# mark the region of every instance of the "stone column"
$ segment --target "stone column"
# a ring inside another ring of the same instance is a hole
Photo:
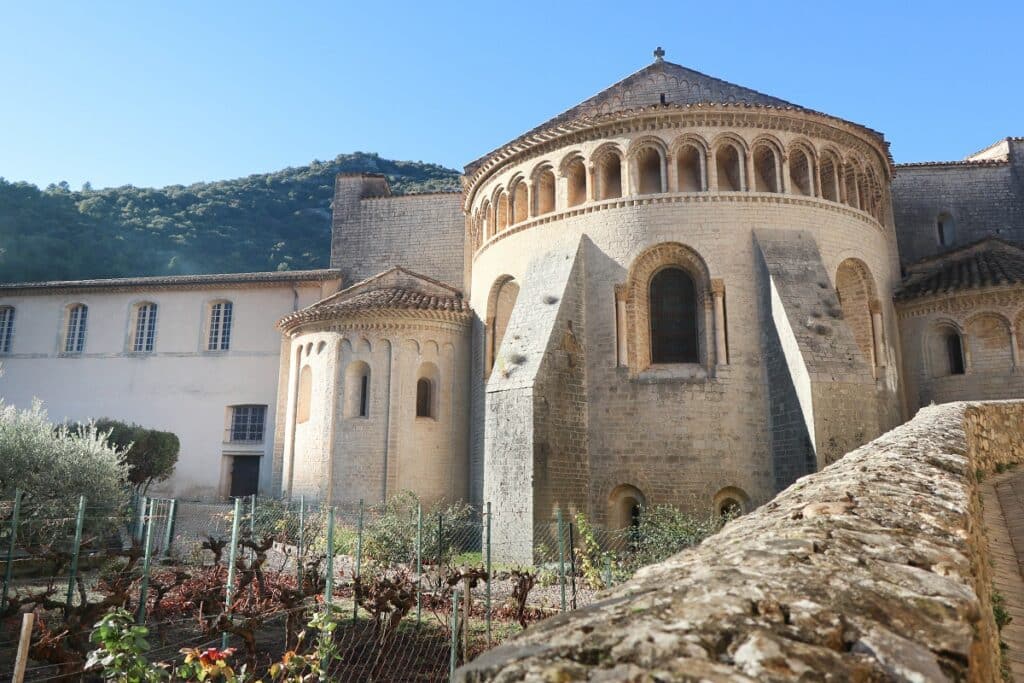
[[[724,281],[721,279],[711,279],[711,290],[713,298],[716,365],[723,365],[728,364],[725,328],[724,297]]]
[[[616,316],[617,364],[621,367],[628,367],[628,342],[626,309],[625,292],[621,286],[617,286],[615,294]]]
[[[739,154],[739,161],[741,165],[740,174],[740,191],[753,191],[756,189],[755,184],[754,171],[753,154],[753,150],[748,150],[745,154]]]
[[[668,157],[659,155],[660,156],[661,174],[661,192],[664,193],[668,192],[669,185],[668,182]]]
[[[875,365],[878,369],[886,367],[883,339],[882,316],[881,302],[877,300],[872,300],[869,304],[869,308],[871,315],[874,349]]]
[[[596,201],[597,197],[595,173],[596,171],[594,163],[591,163],[586,166],[586,198],[591,201]]]
[[[1011,325],[1010,330],[1010,337],[1012,361],[1014,371],[1020,371],[1020,352],[1018,344],[1018,339],[1015,326]]]
[[[707,172],[708,176],[706,189],[711,192],[717,192],[719,187],[718,183],[717,168],[717,150],[713,150],[710,155],[706,164]]]
[[[527,189],[527,221],[537,216],[535,185],[533,178],[525,181]]]
[[[790,183],[789,162],[789,155],[783,153],[781,163],[781,177],[778,186],[781,193],[787,194],[791,193]]]

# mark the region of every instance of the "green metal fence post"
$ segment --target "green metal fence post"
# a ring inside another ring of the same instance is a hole
[[[357,581],[361,578],[361,557],[363,541],[364,502],[360,498],[357,526],[357,544],[355,560],[355,572],[354,576]],[[358,600],[355,594],[353,596],[353,622],[355,622],[358,615]]]
[[[454,680],[454,673],[457,666],[458,654],[458,646],[459,640],[458,636],[459,630],[459,604],[460,600],[459,593],[457,586],[453,591],[452,598],[451,630],[450,657],[449,667],[450,673],[450,680]]]
[[[144,547],[144,556],[137,617],[137,624],[143,624],[145,621],[152,550],[152,542],[153,520],[156,502],[154,499],[148,499],[148,511],[147,518],[145,522]]]
[[[229,614],[229,618],[234,597],[236,565],[238,541],[239,523],[242,513],[241,509],[242,503],[242,498],[235,498],[233,516],[231,543],[229,553],[229,559],[228,578],[226,588],[226,598],[225,609]],[[228,633],[222,633],[222,649],[228,648]]]
[[[327,536],[325,591],[324,600],[326,610],[330,612],[333,602],[334,574],[334,564],[335,546],[334,542],[335,512],[333,506],[328,509]]]
[[[75,535],[70,564],[70,573],[67,592],[65,614],[71,609],[75,583],[78,567],[85,512],[85,505],[86,499],[83,494],[80,498],[75,530]]]
[[[606,556],[605,583],[605,589],[610,588],[612,584],[612,561],[610,556]]]
[[[171,555],[171,550],[176,519],[177,503],[177,499],[171,499],[168,510],[168,515],[164,542],[163,557],[169,559]]]
[[[6,560],[5,570],[3,582],[3,591],[0,597],[0,612],[6,608],[9,586],[11,582],[12,578],[14,551],[16,545],[17,533],[22,493],[21,489],[16,489],[13,507],[8,550]]]
[[[421,624],[422,592],[422,524],[423,520],[422,513],[422,505],[417,502],[417,521],[416,544],[416,572],[417,576],[416,613],[416,622],[418,628]]]
[[[486,611],[486,623],[487,645],[489,649],[491,646],[492,619],[491,592],[491,587],[493,578],[492,573],[492,561],[491,554],[492,542],[491,538],[492,530],[492,523],[491,502],[486,502],[486,539],[485,556],[487,577],[487,581],[485,589]]]
[[[574,524],[571,520],[568,525],[569,537],[570,577],[571,585],[571,609],[575,610],[577,607],[577,594],[576,571],[575,543],[574,534]]]
[[[298,537],[296,547],[296,568],[297,586],[301,588],[302,582],[302,572],[303,568],[302,564],[303,552],[304,528],[304,515],[305,511],[304,504],[304,497],[300,495],[299,508]]]
[[[250,536],[255,543],[255,523],[257,502],[257,498],[256,494],[252,494],[250,504]]]
[[[558,508],[556,512],[557,516],[557,528],[559,556],[559,578],[561,602],[561,611],[566,612],[565,554],[563,524],[563,518],[561,508]]]

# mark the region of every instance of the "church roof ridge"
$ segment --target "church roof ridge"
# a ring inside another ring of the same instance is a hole
[[[561,127],[580,122],[593,123],[606,116],[620,115],[647,110],[679,110],[703,106],[731,106],[787,110],[818,115],[850,125],[881,138],[881,133],[868,127],[787,101],[663,59],[658,53],[665,54],[659,49],[654,62],[636,71],[579,103],[485,154],[465,166],[465,175],[472,175],[492,157],[506,150],[527,144],[545,133],[557,132]]]
[[[990,235],[947,252],[922,259],[907,266],[907,273],[894,295],[895,301],[906,301],[931,295],[963,290],[1024,283],[1024,248],[997,236]]]

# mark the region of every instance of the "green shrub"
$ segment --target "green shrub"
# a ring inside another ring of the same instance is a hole
[[[385,564],[414,563],[416,554],[417,518],[418,498],[412,491],[403,491],[389,500],[378,517],[368,520],[364,528],[363,551],[365,558]],[[459,553],[479,549],[480,523],[474,518],[473,511],[466,503],[442,504],[423,510],[422,555],[424,563],[451,563]]]
[[[670,505],[658,505],[642,509],[639,519],[639,524],[631,530],[626,541],[630,550],[624,563],[629,572],[641,567],[661,561],[687,548],[698,544],[718,531],[729,518],[709,513],[705,516],[697,516]]]
[[[35,402],[30,409],[21,410],[0,401],[0,499],[13,500],[16,488],[24,492],[22,515],[26,531],[36,538],[24,537],[26,541],[48,542],[66,536],[74,523],[80,495],[87,498],[86,528],[92,534],[117,527],[126,511],[125,486],[128,468],[122,461],[123,451],[108,444],[104,433],[91,423],[72,428],[50,424],[41,402]]]

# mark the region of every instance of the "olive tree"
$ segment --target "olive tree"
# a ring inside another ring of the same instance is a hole
[[[0,499],[12,500],[17,488],[25,494],[26,515],[39,520],[65,520],[74,518],[79,496],[86,496],[90,510],[89,519],[109,518],[121,507],[126,498],[125,491],[127,468],[122,461],[123,451],[108,444],[106,435],[93,424],[79,425],[74,428],[51,424],[41,402],[36,400],[30,408],[21,410],[0,400]]]

